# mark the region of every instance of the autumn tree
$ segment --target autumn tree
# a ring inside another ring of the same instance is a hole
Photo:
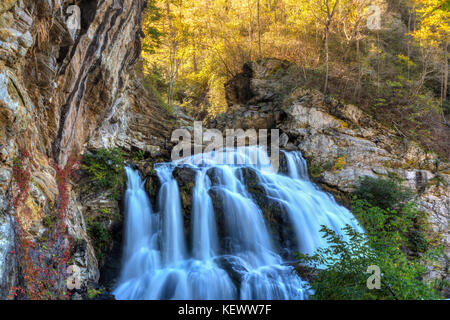
[[[449,1],[443,0],[416,0],[417,8],[417,14],[420,22],[417,30],[413,34],[414,38],[418,41],[424,53],[424,70],[418,86],[422,86],[425,81],[426,76],[431,72],[428,69],[428,60],[432,58],[434,51],[438,51],[437,58],[440,63],[439,69],[442,70],[441,83],[441,106],[447,103],[449,94],[448,91],[448,76],[449,70],[448,59],[448,45],[450,33],[450,5]],[[447,124],[444,114],[442,113],[443,119]]]

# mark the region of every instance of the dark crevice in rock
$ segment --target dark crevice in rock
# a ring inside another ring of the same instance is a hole
[[[77,3],[81,10],[81,24],[80,37],[85,34],[88,30],[91,24],[95,18],[98,6],[98,1],[96,0],[82,0]]]
[[[226,99],[230,107],[233,103],[239,103],[244,104],[248,102],[254,95],[251,88],[251,80],[253,76],[253,71],[250,63],[246,63],[243,67],[243,72],[235,77],[233,79],[226,83],[225,87],[226,89]]]

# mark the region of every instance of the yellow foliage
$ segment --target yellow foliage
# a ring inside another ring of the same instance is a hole
[[[450,34],[450,6],[447,0],[415,0],[418,6],[417,13],[420,19],[421,19],[419,28],[411,34],[424,46],[437,47],[440,43],[448,41]]]
[[[306,70],[317,70],[322,71],[325,60],[324,41],[324,30],[329,28],[330,40],[330,69],[336,68],[334,73],[352,77],[346,70],[355,70],[357,66],[360,72],[352,76],[360,77],[371,74],[371,60],[384,61],[389,58],[384,47],[375,41],[369,39],[374,34],[366,28],[367,10],[373,3],[369,0],[228,0],[148,0],[149,4],[143,25],[146,36],[143,42],[143,57],[145,61],[144,73],[151,74],[155,65],[163,69],[164,92],[160,92],[170,105],[176,102],[178,91],[182,92],[177,102],[181,103],[189,110],[206,107],[209,115],[213,116],[226,110],[224,84],[231,78],[240,72],[244,63],[261,58],[276,58],[293,62],[301,66],[304,74],[304,81],[308,80]],[[416,3],[419,26],[412,35],[422,46],[437,47],[448,40],[450,15],[445,0],[410,0]],[[415,62],[410,57],[396,52],[399,61],[409,67],[415,67]],[[336,4],[336,10],[331,20],[330,15]],[[155,32],[160,34],[159,40],[155,40]],[[340,60],[350,61],[346,67]],[[358,47],[358,52],[350,53]],[[413,6],[409,6],[407,10],[412,10]],[[366,43],[360,44],[367,37]]]
[[[336,172],[338,172],[342,170],[346,165],[347,164],[346,159],[344,156],[341,156],[337,158],[335,162],[332,170]]]
[[[342,120],[339,120],[339,124],[340,128],[349,128],[349,124],[346,122]]]

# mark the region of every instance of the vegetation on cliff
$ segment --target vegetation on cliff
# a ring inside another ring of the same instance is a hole
[[[98,189],[105,190],[109,190],[111,193],[111,198],[117,198],[121,196],[120,191],[123,187],[125,182],[124,159],[124,154],[120,149],[116,148],[110,150],[105,148],[94,151],[96,152],[86,154],[83,158],[81,168],[88,174],[91,185]]]
[[[14,224],[16,247],[11,253],[17,257],[19,274],[18,285],[10,288],[9,299],[29,299],[33,300],[42,299],[68,299],[70,294],[66,286],[66,272],[72,249],[72,240],[68,232],[66,222],[69,201],[68,192],[68,184],[73,172],[78,167],[78,161],[70,157],[65,167],[61,169],[58,165],[53,164],[57,177],[58,197],[56,206],[49,215],[43,218],[43,224],[46,228],[42,235],[37,238],[33,236],[29,226],[30,222],[36,215],[34,204],[30,199],[30,193],[29,188],[31,180],[31,175],[29,165],[30,153],[21,148],[20,155],[14,160],[13,176],[16,187],[16,194],[13,199],[15,214]]]
[[[107,256],[112,249],[114,237],[115,224],[122,221],[121,215],[116,212],[116,201],[121,199],[125,185],[124,154],[119,148],[107,149],[103,148],[90,153],[85,154],[82,160],[81,168],[88,181],[86,185],[89,189],[83,191],[89,196],[97,195],[99,198],[101,193],[106,196],[107,200],[113,203],[114,208],[102,207],[98,207],[94,206],[85,217],[87,232],[92,242],[99,265],[104,266]]]

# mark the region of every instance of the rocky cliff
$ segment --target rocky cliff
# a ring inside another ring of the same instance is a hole
[[[0,269],[0,300],[9,297],[12,288],[19,286],[27,279],[17,257],[17,225],[21,225],[23,232],[20,236],[31,244],[41,241],[51,228],[51,219],[57,211],[63,209],[69,237],[76,245],[71,245],[69,261],[81,268],[82,293],[89,281],[96,283],[99,279],[99,268],[92,244],[87,234],[85,218],[103,207],[109,207],[120,213],[118,202],[102,195],[90,197],[89,201],[80,196],[79,187],[62,173],[82,154],[91,149],[119,147],[124,150],[138,149],[160,157],[167,148],[171,119],[152,96],[144,89],[135,70],[140,57],[142,15],[146,0],[85,0],[75,1],[55,0],[3,0],[0,5]],[[68,6],[76,4],[81,12],[79,29],[68,29]]]
[[[441,259],[440,265],[430,271],[430,277],[449,280],[450,235],[449,230],[450,208],[450,164],[430,152],[426,152],[415,142],[407,139],[396,127],[388,128],[379,123],[355,106],[344,103],[315,91],[296,87],[295,77],[299,72],[298,67],[290,63],[278,60],[271,59],[246,64],[242,73],[233,79],[226,85],[227,97],[229,105],[228,111],[210,122],[208,127],[215,127],[220,129],[249,128],[263,129],[278,128],[281,132],[280,140],[282,148],[301,151],[308,160],[311,175],[327,190],[334,193],[341,201],[348,204],[348,199],[359,183],[359,179],[365,176],[378,177],[395,177],[416,192],[416,201],[422,210],[428,213],[434,234],[438,237],[445,250],[446,256]]]

